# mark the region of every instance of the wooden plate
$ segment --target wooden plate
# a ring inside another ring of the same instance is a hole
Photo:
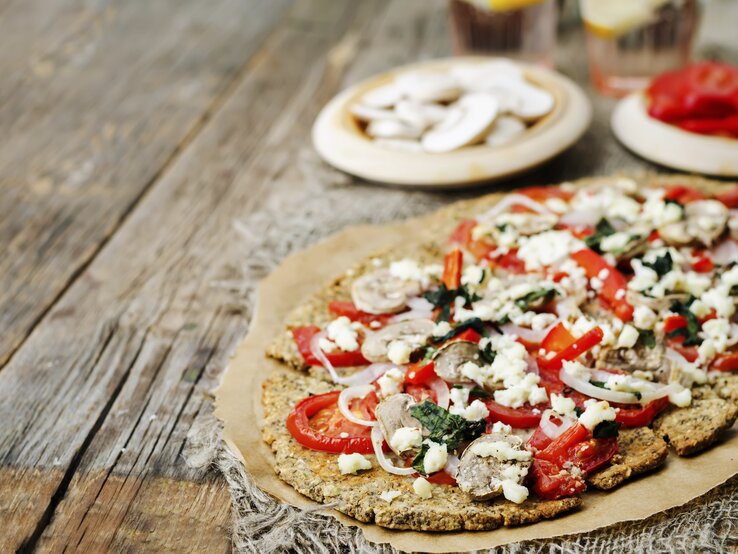
[[[647,112],[645,99],[642,93],[633,93],[619,102],[612,114],[611,125],[614,133],[624,146],[641,156],[656,163],[685,171],[710,175],[730,177],[738,177],[738,139],[701,135],[685,131],[650,117]]]
[[[534,168],[566,149],[582,135],[589,125],[592,115],[591,104],[581,89],[569,79],[558,73],[536,66],[520,64],[528,80],[550,91],[555,97],[555,108],[517,139],[503,146],[493,147],[482,144],[463,148],[449,153],[437,154],[396,151],[377,145],[364,133],[348,110],[349,106],[369,90],[388,83],[400,74],[415,71],[435,71],[448,69],[456,64],[482,63],[495,59],[486,57],[461,57],[435,60],[408,65],[371,78],[340,93],[324,107],[313,126],[312,135],[315,148],[324,160],[339,169],[369,180],[405,186],[438,187],[442,188],[461,187],[504,178]]]

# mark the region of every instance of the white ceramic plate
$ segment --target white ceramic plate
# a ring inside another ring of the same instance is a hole
[[[614,134],[626,147],[642,157],[665,166],[685,171],[717,176],[738,177],[738,139],[702,135],[688,132],[650,117],[647,112],[645,99],[642,93],[633,93],[619,102],[612,114],[611,123]]]
[[[549,91],[555,97],[555,105],[552,111],[533,125],[521,136],[508,144],[494,147],[483,144],[465,147],[449,153],[437,154],[397,151],[375,144],[361,129],[347,108],[369,90],[388,83],[398,75],[409,72],[447,70],[455,64],[483,63],[495,59],[487,57],[460,57],[435,60],[408,65],[371,78],[340,93],[323,108],[313,127],[312,134],[314,146],[323,159],[337,168],[365,179],[398,185],[442,188],[461,187],[503,178],[529,170],[543,163],[572,145],[588,128],[592,115],[591,104],[581,89],[569,79],[556,72],[535,66],[521,64],[527,79]]]

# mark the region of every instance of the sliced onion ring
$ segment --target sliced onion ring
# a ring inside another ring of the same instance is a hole
[[[506,334],[515,335],[525,341],[533,343],[540,343],[557,323],[558,325],[559,319],[544,329],[537,331],[519,326],[512,323],[506,323],[499,328]]]
[[[320,332],[313,336],[310,342],[310,351],[321,363],[324,368],[328,371],[334,383],[348,386],[361,385],[371,383],[390,369],[394,367],[399,367],[394,364],[386,363],[375,363],[368,366],[363,370],[348,376],[340,376],[325,354],[319,346],[320,339],[328,337],[325,332]]]
[[[711,258],[713,262],[719,265],[726,265],[738,259],[738,243],[728,237],[711,250]]]
[[[570,226],[594,227],[603,215],[597,210],[593,210],[581,211],[573,210],[562,215],[560,219],[560,223]]]
[[[436,404],[443,409],[448,409],[450,402],[450,392],[448,386],[445,381],[438,377],[435,377],[427,382],[429,388],[435,392],[437,401]]]
[[[552,409],[547,409],[542,413],[540,424],[541,429],[547,437],[554,439],[561,435],[566,430],[572,426],[576,421],[575,419],[555,414]],[[563,421],[560,425],[555,424],[550,418],[554,415]]]
[[[562,382],[581,393],[591,397],[616,403],[631,404],[636,404],[640,402],[635,394],[631,393],[611,390],[598,387],[592,384],[588,381],[572,375],[568,373],[562,368],[559,373],[559,377]]]
[[[357,424],[369,427],[373,427],[377,425],[377,420],[365,420],[358,417],[351,411],[350,404],[353,399],[363,398],[376,389],[372,384],[358,385],[350,387],[341,391],[338,400],[338,407],[343,416],[348,420]]]
[[[382,468],[389,473],[396,475],[411,475],[417,472],[411,467],[398,467],[393,465],[385,455],[383,449],[384,438],[380,429],[379,426],[374,426],[371,431],[371,437],[373,448],[379,464]]]
[[[530,209],[535,212],[542,214],[548,214],[553,213],[543,205],[522,194],[510,194],[504,198],[489,210],[478,217],[478,220],[483,221],[493,220],[498,215],[506,211],[511,207],[517,205],[521,205]]]

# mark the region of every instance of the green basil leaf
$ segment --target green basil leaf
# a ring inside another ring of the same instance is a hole
[[[594,438],[604,438],[617,437],[619,430],[620,426],[620,422],[614,421],[602,421],[594,428],[593,433]]]

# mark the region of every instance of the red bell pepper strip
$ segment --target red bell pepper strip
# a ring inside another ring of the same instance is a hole
[[[550,330],[541,343],[541,348],[550,352],[560,352],[573,344],[576,340],[574,336],[568,331],[562,322],[560,322]]]
[[[322,366],[322,364],[315,356],[311,350],[310,344],[314,336],[322,330],[316,326],[305,326],[292,329],[292,334],[299,352],[307,364],[314,366]],[[359,349],[352,352],[348,352],[337,350],[331,353],[325,353],[328,360],[334,367],[348,367],[369,364]]]
[[[634,408],[630,405],[610,404],[619,409],[616,415],[616,421],[620,422],[625,427],[640,427],[649,425],[656,415],[668,407],[670,403],[668,397],[664,397],[653,401],[639,408]]]
[[[426,383],[437,376],[434,367],[434,362],[424,363],[418,363],[410,365],[405,375],[405,383],[417,385]]]
[[[576,423],[560,435],[536,455],[537,459],[545,460],[554,464],[561,468],[567,460],[569,449],[576,444],[581,442],[590,436],[590,431],[580,423]]]
[[[688,322],[686,317],[679,315],[671,315],[666,317],[664,321],[664,332],[668,334],[673,332],[679,329],[684,328],[688,326]]]
[[[607,271],[607,276],[604,280],[599,294],[609,305],[617,317],[624,321],[630,321],[633,316],[634,308],[627,301],[625,297],[627,281],[620,271],[606,262],[604,258],[591,249],[583,249],[572,254],[572,259],[583,268],[590,279],[599,276],[603,271]]]
[[[715,266],[712,260],[709,255],[703,252],[696,252],[694,253],[697,258],[691,265],[694,271],[700,273],[708,273],[713,271]]]
[[[446,254],[444,261],[444,269],[442,279],[443,284],[450,290],[458,289],[461,284],[461,276],[463,264],[463,254],[461,250],[456,248]]]
[[[710,364],[710,369],[714,370],[730,372],[733,371],[738,371],[738,352],[727,353],[718,355],[714,361]]]
[[[569,346],[560,351],[553,358],[539,357],[537,361],[540,369],[549,371],[561,369],[564,361],[573,361],[586,352],[601,342],[604,336],[602,329],[598,326],[588,331]]]
[[[730,209],[734,209],[738,208],[738,186],[734,186],[724,192],[715,195],[716,199],[721,202],[725,205]]]
[[[360,322],[365,325],[369,325],[376,321],[383,326],[387,324],[396,314],[373,314],[359,310],[352,301],[331,301],[328,306],[329,312],[337,317],[343,316],[347,317],[352,321]]]

